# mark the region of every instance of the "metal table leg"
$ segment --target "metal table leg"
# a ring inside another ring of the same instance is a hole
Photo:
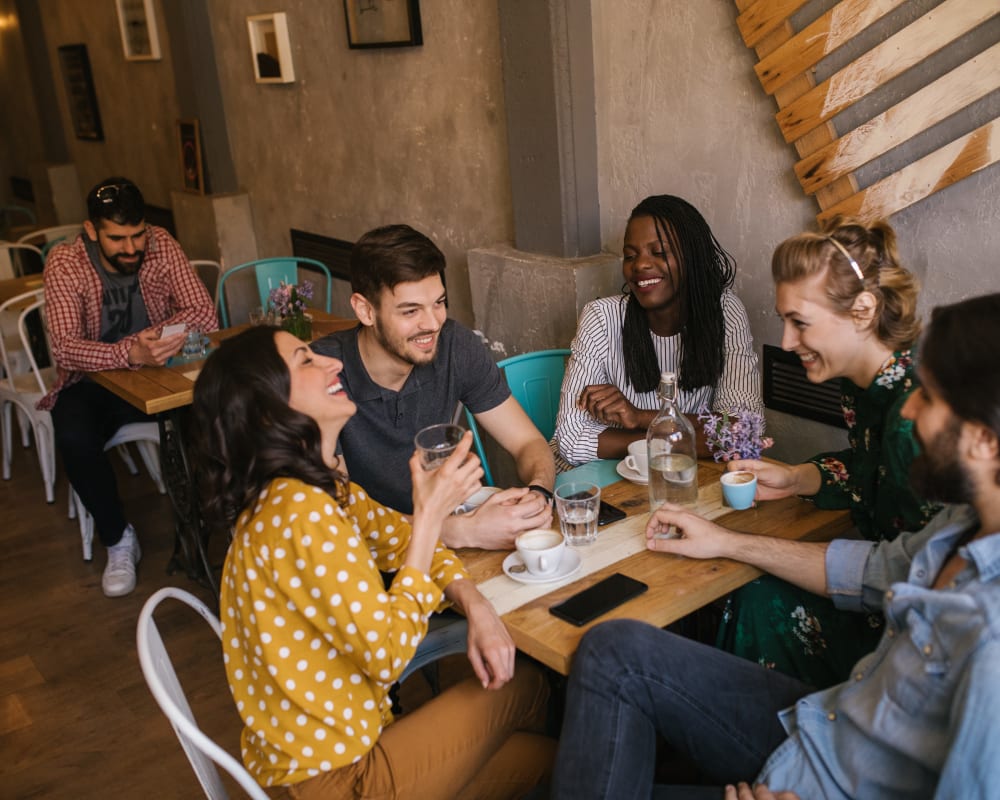
[[[157,414],[160,437],[160,454],[162,474],[173,509],[175,522],[175,547],[166,571],[171,575],[180,568],[189,577],[212,591],[214,596],[218,596],[218,589],[207,555],[207,533],[201,517],[197,494],[186,451],[183,434],[185,407]]]

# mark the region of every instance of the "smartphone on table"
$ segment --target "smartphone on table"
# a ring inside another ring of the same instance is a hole
[[[598,514],[598,526],[602,526],[625,519],[627,515],[626,512],[610,504],[601,499]]]
[[[549,609],[550,613],[577,626],[581,626],[648,590],[647,584],[620,573],[615,573]]]

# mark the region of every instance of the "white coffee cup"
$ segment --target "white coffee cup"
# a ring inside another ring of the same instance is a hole
[[[647,444],[645,440],[638,440],[629,444],[628,449],[628,455],[624,460],[626,468],[644,478],[648,478],[648,457]]]
[[[549,529],[533,529],[522,533],[516,538],[515,543],[517,552],[529,573],[537,576],[550,575],[557,571],[561,563],[565,549],[565,541],[562,533]]]

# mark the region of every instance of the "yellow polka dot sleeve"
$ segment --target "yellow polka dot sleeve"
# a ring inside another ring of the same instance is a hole
[[[263,491],[254,507],[240,515],[223,570],[221,602],[224,660],[231,691],[243,722],[242,749],[245,766],[264,785],[291,784],[356,761],[375,744],[384,726],[392,722],[388,690],[405,668],[426,630],[427,618],[442,600],[442,587],[455,578],[467,577],[456,556],[443,547],[436,553],[431,576],[409,567],[399,568],[390,590],[385,590],[376,564],[397,570],[408,540],[409,526],[401,516],[372,502],[358,486],[351,484],[349,502],[343,508],[324,491],[293,479],[276,479]]]

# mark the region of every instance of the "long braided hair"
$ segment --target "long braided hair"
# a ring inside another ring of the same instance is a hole
[[[722,292],[733,284],[736,267],[735,260],[718,242],[700,212],[688,202],[675,195],[648,196],[634,208],[629,218],[648,217],[653,219],[661,245],[666,242],[678,261],[680,277],[675,290],[682,293],[683,325],[681,332],[681,364],[678,386],[687,391],[717,383],[722,373],[724,361],[724,323],[720,303]],[[626,375],[636,392],[648,392],[657,388],[660,373],[646,312],[632,293],[624,290],[623,302],[627,303],[623,327],[623,353]]]

